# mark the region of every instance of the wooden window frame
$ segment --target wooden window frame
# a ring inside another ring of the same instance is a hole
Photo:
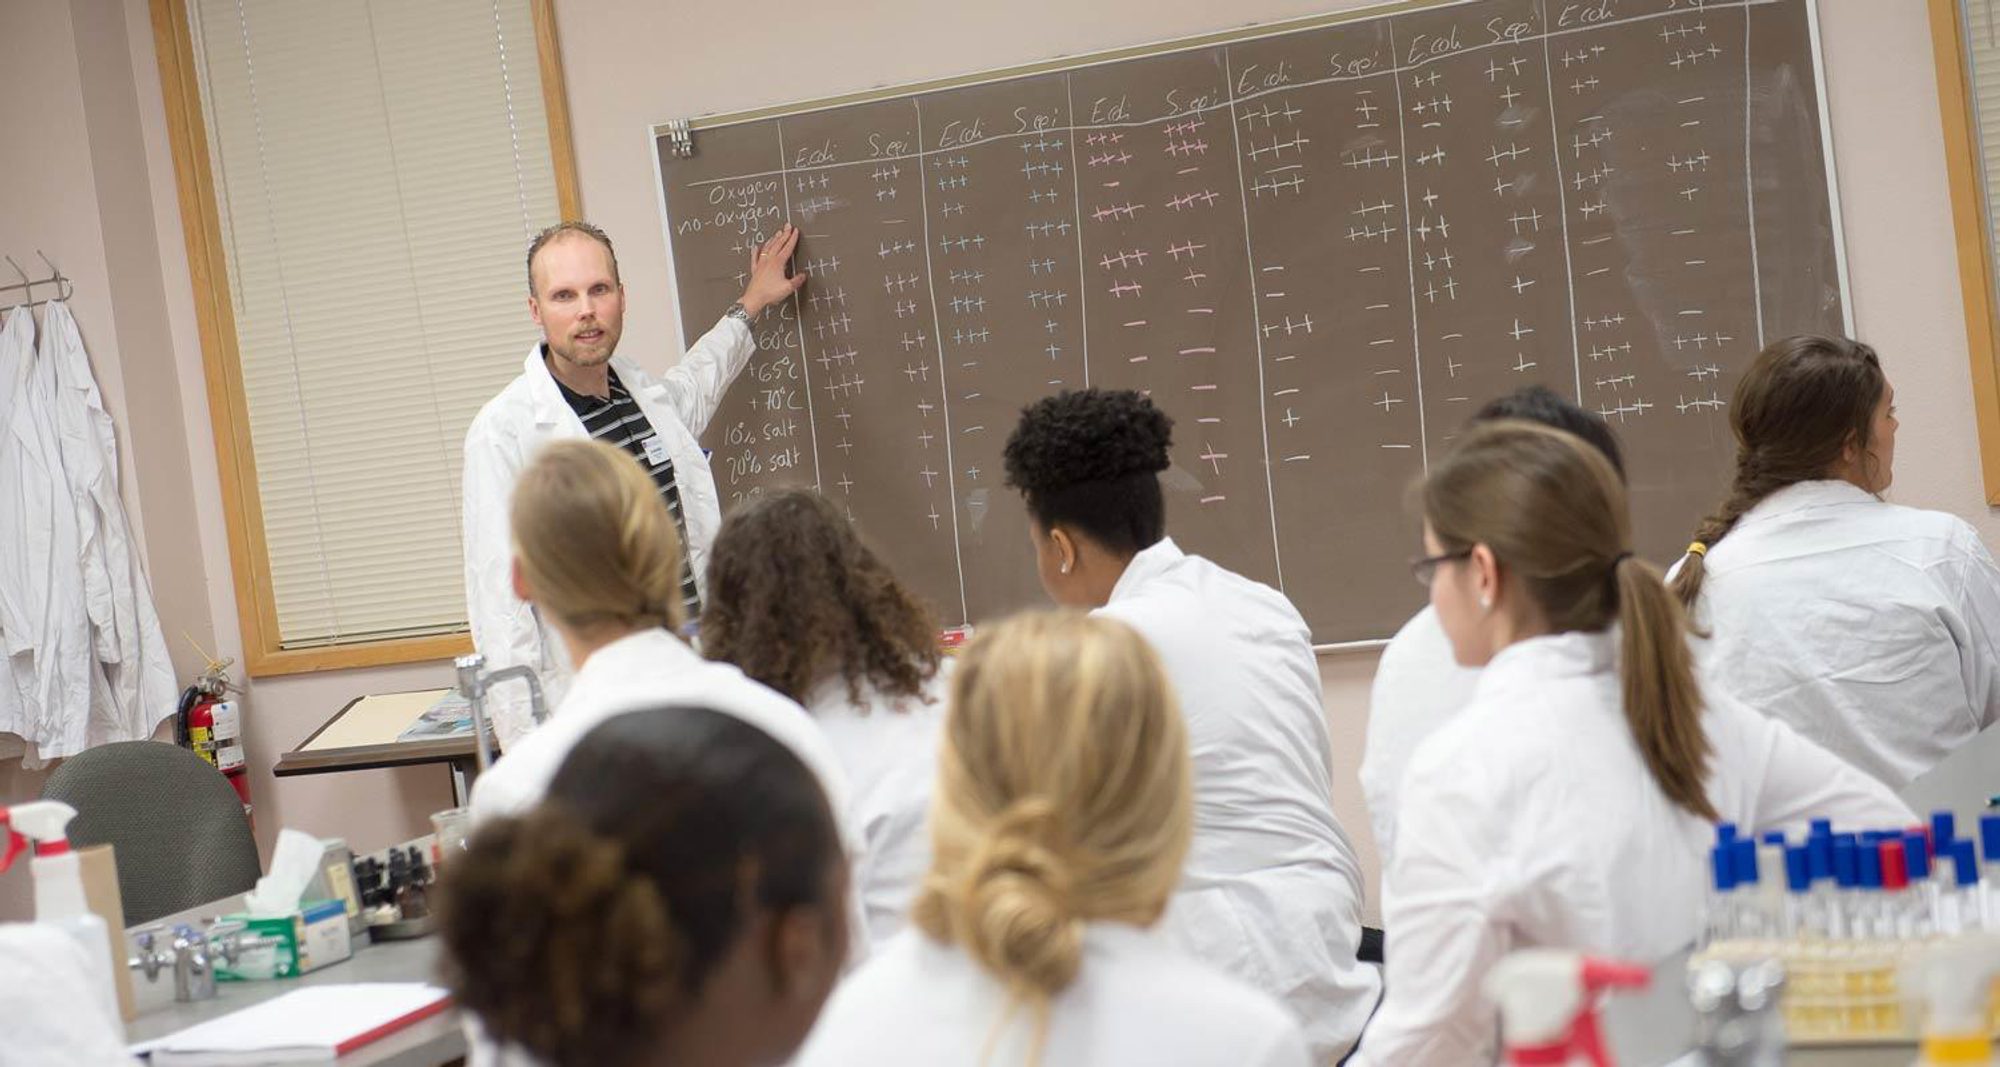
[[[469,633],[345,643],[291,650],[281,646],[240,358],[190,24],[188,0],[151,0],[151,14],[201,346],[246,673],[257,677],[441,660],[473,650]],[[581,218],[581,206],[553,0],[530,0],[559,209],[564,218]]]
[[[1973,103],[1976,98],[1972,90],[1959,0],[1929,0],[1945,157],[1966,322],[1966,333],[1986,500],[1989,506],[2000,506],[2000,319],[1996,319],[1993,231],[1987,209],[1988,197]]]

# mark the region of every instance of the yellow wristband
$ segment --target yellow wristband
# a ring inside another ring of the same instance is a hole
[[[1708,546],[1704,543],[1697,541],[1691,543],[1686,550],[1688,555],[1700,556],[1705,557]]]

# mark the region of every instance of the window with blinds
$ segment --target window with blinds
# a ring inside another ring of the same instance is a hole
[[[2000,12],[1997,0],[1963,0],[1966,59],[1980,157],[1983,165],[1987,193],[1985,201],[1989,240],[2000,241],[2000,196],[1994,195],[2000,178]]]
[[[188,16],[250,433],[278,647],[287,650],[450,633],[466,629],[459,527],[459,479],[463,433],[474,413],[515,375],[537,332],[528,315],[523,255],[532,234],[560,217],[530,0],[187,0]]]

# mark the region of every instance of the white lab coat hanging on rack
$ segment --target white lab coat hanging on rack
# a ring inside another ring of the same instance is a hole
[[[119,472],[113,419],[104,406],[73,316],[60,300],[46,304],[39,348],[39,362],[53,375],[56,394],[54,412],[63,470],[77,518],[83,586],[97,672],[93,677],[93,708],[87,740],[91,745],[148,738],[157,724],[175,712],[178,688],[144,569],[134,546],[118,485]]]
[[[36,748],[34,756],[48,760],[72,755],[86,747],[94,666],[79,557],[80,535],[64,477],[53,413],[55,397],[53,367],[35,358],[33,320],[26,306],[11,311],[0,335],[0,398],[6,401],[4,432],[0,432],[0,543],[10,547],[0,554],[0,629],[19,701],[11,722],[0,722],[0,730],[17,734]]]

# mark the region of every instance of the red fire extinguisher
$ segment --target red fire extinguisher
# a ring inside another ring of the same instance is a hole
[[[247,771],[242,742],[241,721],[237,703],[227,698],[232,687],[227,674],[231,660],[215,661],[211,659],[202,675],[181,694],[176,721],[176,742],[194,751],[223,774],[241,799],[246,817],[252,814]]]

